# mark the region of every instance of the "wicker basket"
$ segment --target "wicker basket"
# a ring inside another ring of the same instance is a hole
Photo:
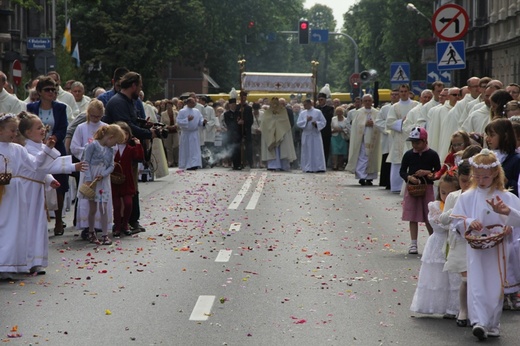
[[[83,183],[79,188],[80,193],[84,195],[86,198],[91,200],[95,198],[96,193],[94,189],[95,186],[97,182],[96,178],[95,180],[90,183],[91,184]]]
[[[121,172],[115,172],[116,167],[114,167],[114,171],[110,174],[110,179],[112,184],[119,185],[124,183],[126,178],[126,177],[122,172],[122,168],[120,164],[116,162],[115,165],[119,166]]]
[[[425,178],[423,177],[417,177],[425,183],[415,184],[410,184],[409,178],[406,187],[409,195],[413,197],[421,197],[425,195],[427,186],[427,182]]]
[[[502,229],[502,233],[497,233],[487,236],[484,230],[481,232],[483,236],[476,236],[472,230],[466,231],[464,235],[470,246],[475,249],[488,249],[494,247],[502,242],[505,235],[505,226],[496,224],[494,225],[489,225],[484,227],[485,229],[490,231],[494,228],[498,227]]]
[[[12,178],[12,174],[7,172],[7,167],[8,159],[2,154],[0,154],[3,158],[5,166],[4,167],[4,172],[2,173],[0,173],[0,185],[6,185],[10,184],[11,178]]]

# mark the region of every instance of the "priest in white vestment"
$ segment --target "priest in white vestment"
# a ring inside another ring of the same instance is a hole
[[[462,130],[463,130],[469,133],[474,132],[483,135],[486,125],[491,121],[491,117],[490,98],[493,92],[500,89],[499,84],[490,84],[493,82],[490,82],[484,93],[484,101],[481,107],[476,109],[470,113],[468,117],[465,121],[462,126]]]
[[[199,128],[205,125],[205,121],[199,110],[195,108],[196,102],[194,98],[191,97],[186,100],[186,106],[179,111],[177,118],[177,125],[181,128],[179,152],[179,169],[194,170],[202,167],[201,151],[199,139]]]
[[[391,192],[400,193],[403,181],[399,174],[400,168],[405,146],[405,142],[408,137],[409,133],[403,132],[402,129],[403,122],[406,118],[408,112],[419,104],[418,102],[410,99],[409,94],[410,87],[406,84],[404,84],[399,87],[399,94],[400,100],[391,107],[388,114],[386,126],[389,131],[392,138],[390,152],[387,161],[391,163],[390,181],[391,189],[390,187]]]
[[[432,83],[432,88],[433,98],[422,106],[421,109],[417,124],[418,127],[423,127],[429,131],[427,121],[428,123],[428,111],[432,108],[444,102],[440,98],[441,93],[444,89],[444,83],[440,81],[435,81],[437,82]],[[408,131],[404,133],[409,133]]]
[[[408,114],[406,118],[403,122],[403,133],[407,133],[411,132],[414,127],[420,127],[419,122],[419,118],[421,115],[422,110],[425,104],[429,102],[433,98],[433,94],[432,90],[428,89],[424,89],[421,93],[419,100],[420,104],[412,109]],[[405,151],[412,149],[411,141],[405,141]]]
[[[431,110],[430,126],[428,142],[430,148],[437,152],[442,163],[448,153],[451,136],[457,129],[450,131],[453,126],[449,121],[449,113],[456,103],[460,94],[460,88],[450,88],[448,91],[448,95],[447,99],[442,106],[437,107]],[[454,126],[457,126],[456,120]],[[442,131],[448,131],[446,133]]]
[[[326,171],[326,165],[321,134],[321,130],[326,126],[326,120],[321,111],[314,108],[311,100],[307,99],[303,104],[305,110],[300,113],[297,122],[297,126],[302,129],[301,162],[301,167],[303,172],[309,172],[313,173]]]
[[[4,73],[0,71],[0,113],[6,113],[4,114],[10,113],[17,114],[26,109],[26,103],[18,99],[16,96],[9,93],[4,89],[4,84],[5,86],[7,82],[7,78]]]
[[[380,130],[375,125],[374,121],[377,117],[379,110],[372,107],[373,99],[369,93],[362,97],[362,107],[356,111],[354,117],[351,128],[349,158],[346,170],[355,174],[357,180],[358,178],[360,185],[373,185],[372,181],[377,178],[379,170],[380,142]]]
[[[297,158],[294,146],[292,134],[292,129],[287,109],[280,103],[278,98],[272,98],[268,109],[263,112],[262,120],[260,123],[260,129],[261,135],[260,139],[261,161],[267,161],[267,170],[274,170],[289,171],[291,167],[290,163]]]

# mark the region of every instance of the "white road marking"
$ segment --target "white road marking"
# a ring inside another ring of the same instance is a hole
[[[229,206],[228,209],[237,209],[242,200],[245,196],[251,185],[254,177],[255,177],[256,173],[252,172],[246,180],[243,185],[236,197],[234,199]]]
[[[232,232],[237,232],[239,231],[241,227],[241,223],[232,223],[230,226],[229,230],[230,234]]]
[[[265,183],[267,176],[267,172],[264,172],[260,178],[257,185],[255,190],[247,206],[246,205],[246,210],[250,210],[255,209],[257,203],[261,195],[263,189],[265,185]]]
[[[211,314],[211,309],[215,300],[215,296],[209,296],[201,295],[198,299],[194,307],[189,319],[191,321],[206,321]]]
[[[220,250],[215,260],[215,262],[229,262],[232,252],[232,250]]]

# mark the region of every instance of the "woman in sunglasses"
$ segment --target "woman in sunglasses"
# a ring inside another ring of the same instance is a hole
[[[34,102],[27,104],[27,111],[36,115],[40,118],[47,130],[47,137],[52,135],[56,137],[56,143],[55,148],[60,151],[62,156],[66,155],[66,151],[64,141],[68,124],[67,117],[66,105],[56,101],[57,93],[58,89],[55,81],[50,77],[40,77],[36,86],[36,90],[39,95],[39,101]],[[55,215],[55,222],[54,235],[59,236],[64,234],[64,227],[62,219],[62,213],[64,197],[69,187],[67,174],[57,174],[53,176],[60,183],[60,187],[56,190],[58,203],[58,209],[54,211]]]

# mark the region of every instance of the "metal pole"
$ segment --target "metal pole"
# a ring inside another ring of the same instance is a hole
[[[354,39],[350,36],[347,34],[343,33],[329,32],[329,35],[339,35],[345,37],[347,37],[351,41],[354,46],[355,53],[354,68],[354,73],[359,73],[359,63],[358,46]]]

